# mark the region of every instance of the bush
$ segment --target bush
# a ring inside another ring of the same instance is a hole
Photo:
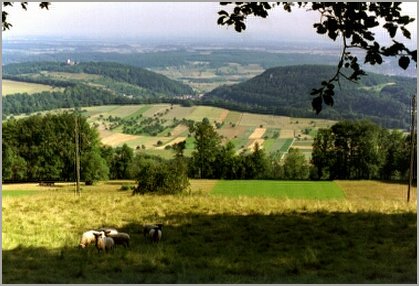
[[[144,194],[148,193],[161,194],[176,194],[187,190],[190,185],[187,173],[187,166],[183,161],[176,159],[169,161],[164,161],[160,162],[156,161],[148,161],[140,171],[138,175],[138,186],[134,189],[133,194]]]

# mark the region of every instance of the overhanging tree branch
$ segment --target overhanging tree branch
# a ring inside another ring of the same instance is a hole
[[[9,22],[7,20],[8,15],[9,15],[4,9],[8,7],[12,7],[14,3],[15,2],[3,2],[2,17],[2,30],[5,31],[10,29],[13,25]],[[48,10],[51,3],[49,2],[40,2],[39,7],[42,9],[46,9]],[[20,2],[22,9],[27,10],[28,2]]]
[[[328,80],[322,81],[320,88],[312,90],[311,95],[313,95],[312,105],[317,114],[322,111],[322,102],[333,107],[334,82],[340,83],[340,76],[352,82],[357,82],[361,76],[366,75],[359,65],[357,57],[352,55],[348,50],[354,48],[366,51],[364,62],[373,65],[383,63],[383,57],[397,57],[400,68],[407,69],[411,62],[417,62],[417,50],[410,50],[403,44],[393,39],[399,30],[406,39],[411,39],[411,32],[405,27],[416,19],[401,14],[401,2],[297,2],[293,3],[285,2],[275,2],[271,3],[263,2],[221,2],[221,6],[233,5],[232,12],[222,10],[218,12],[219,16],[217,23],[221,25],[233,26],[238,33],[246,29],[245,21],[249,15],[266,18],[270,9],[282,5],[285,11],[292,12],[292,8],[296,7],[319,12],[320,16],[319,22],[312,24],[318,34],[325,34],[334,41],[341,36],[343,42],[343,46],[336,73]],[[379,20],[385,20],[382,26],[388,33],[394,44],[388,46],[381,46],[376,40],[373,28],[380,26]],[[351,70],[351,75],[346,75],[342,70],[343,68]]]

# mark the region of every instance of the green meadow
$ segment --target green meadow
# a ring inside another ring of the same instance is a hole
[[[410,204],[405,202],[407,185],[372,181],[297,182],[191,180],[191,190],[185,194],[160,196],[150,195],[133,196],[121,186],[135,185],[134,181],[115,181],[99,183],[93,186],[82,185],[81,196],[76,195],[74,184],[59,184],[53,187],[42,187],[35,184],[3,185],[2,202],[2,283],[82,283],[86,284],[139,283],[301,283],[396,283],[417,283],[417,244],[416,187]],[[114,227],[131,235],[130,248],[118,247],[110,253],[99,254],[93,245],[84,250],[77,248],[81,234],[85,231],[103,226]],[[145,241],[142,233],[143,225],[150,223],[163,223],[163,237],[158,245]],[[36,195],[10,196],[9,192],[34,191]]]
[[[236,180],[231,181],[218,181],[211,193],[219,195],[237,197],[241,196],[262,197],[267,197],[287,199],[319,199],[317,200],[326,199],[337,199],[339,200],[344,198],[344,192],[333,182],[321,182],[299,181],[268,181],[252,180],[248,181]]]

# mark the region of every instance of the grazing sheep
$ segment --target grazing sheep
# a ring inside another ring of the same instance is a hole
[[[84,248],[91,244],[95,244],[96,242],[96,238],[95,234],[99,234],[99,232],[95,230],[91,230],[84,232],[80,240],[79,246],[80,248]]]
[[[116,234],[109,233],[111,234],[106,234],[107,236],[112,238],[114,241],[115,246],[118,245],[122,245],[125,247],[129,247],[129,244],[130,238],[129,234],[121,232],[120,232]]]
[[[94,234],[96,238],[96,248],[97,248],[99,253],[102,251],[108,252],[109,250],[113,250],[115,245],[114,242],[113,238],[105,236],[111,232],[109,231],[108,230],[105,234],[105,231],[102,231],[98,233],[94,233]]]
[[[154,229],[160,229],[160,233],[163,225],[161,224],[154,224],[152,225],[144,225],[143,232],[144,238],[146,241],[149,236],[152,240],[152,236],[150,236],[150,231]]]
[[[158,243],[161,239],[162,235],[162,226],[163,225],[159,224],[157,226],[149,230],[149,237],[150,237],[152,242]]]
[[[113,235],[118,234],[118,230],[114,229],[116,228],[101,227],[103,228],[99,228],[97,231],[99,232],[104,231],[105,233],[105,234],[109,235]]]

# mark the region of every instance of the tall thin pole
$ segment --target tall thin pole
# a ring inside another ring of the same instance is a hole
[[[410,159],[409,176],[409,180],[407,196],[407,202],[411,201],[410,200],[410,192],[412,184],[413,176],[413,171],[414,151],[414,135],[415,123],[416,103],[416,97],[415,94],[412,98],[412,109],[411,135],[410,155]]]
[[[77,193],[80,197],[81,194],[80,189],[80,167],[79,148],[79,134],[78,117],[76,113],[75,116],[75,134],[76,160],[76,177]]]

